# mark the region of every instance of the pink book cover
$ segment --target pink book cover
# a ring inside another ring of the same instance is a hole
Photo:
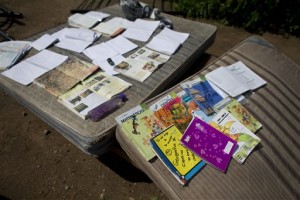
[[[194,117],[185,132],[180,142],[212,166],[220,170],[220,171],[225,172],[237,145],[237,142],[222,133],[200,119],[196,117]]]

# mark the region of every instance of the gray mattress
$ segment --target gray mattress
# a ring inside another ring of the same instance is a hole
[[[159,159],[147,163],[126,137],[119,126],[117,129],[116,135],[119,143],[132,160],[135,165],[145,172],[170,199],[300,199],[300,156],[300,120],[299,116],[300,106],[300,86],[299,82],[300,72],[300,67],[265,40],[257,36],[251,36],[201,71],[187,79],[192,79],[197,75],[206,73],[220,66],[225,66],[240,60],[248,66],[255,72],[267,81],[267,85],[257,91],[248,98],[245,107],[263,124],[263,128],[257,134],[261,139],[261,143],[247,159],[245,163],[241,165],[234,161],[231,161],[226,174],[222,173],[207,165],[202,171],[195,176],[187,186],[183,187],[178,182],[165,167]],[[179,86],[178,85],[146,102],[151,103],[163,96],[170,91],[177,90]]]
[[[99,122],[93,122],[88,120],[84,120],[77,116],[59,103],[54,96],[33,84],[26,86],[21,85],[1,75],[0,76],[0,87],[46,122],[56,129],[69,140],[85,152],[94,155],[98,155],[106,151],[115,140],[115,133],[116,123],[114,118],[120,114],[162,91],[176,80],[183,72],[187,70],[191,63],[195,60],[214,42],[216,31],[216,27],[208,24],[196,22],[173,16],[165,15],[174,23],[174,30],[184,32],[189,32],[190,36],[178,51],[172,56],[170,60],[152,74],[145,82],[141,83],[121,75],[119,77],[129,82],[133,85],[130,89],[124,92],[129,99],[124,106],[103,119]],[[115,16],[124,17],[119,4],[102,9],[101,11],[111,14],[111,18]],[[83,55],[51,46],[50,50],[66,55],[79,57],[84,60],[91,61]],[[32,41],[47,33],[52,33],[68,26],[64,24],[45,31],[27,39]],[[102,36],[96,43],[107,41],[109,38]],[[145,43],[133,41],[141,47],[145,45]],[[32,48],[30,55],[37,53]],[[159,28],[153,35],[157,34],[160,30]],[[131,54],[131,51],[124,56]]]

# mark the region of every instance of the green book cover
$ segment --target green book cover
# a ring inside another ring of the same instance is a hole
[[[149,109],[144,104],[135,107],[117,117],[116,120],[121,126],[124,131],[129,138],[141,153],[146,160],[148,161],[154,157],[155,155],[149,141],[151,138],[165,129],[165,126],[154,116],[153,112]]]

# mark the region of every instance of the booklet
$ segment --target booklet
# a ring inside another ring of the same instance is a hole
[[[225,172],[237,145],[237,142],[216,129],[211,126],[200,119],[196,117],[194,117],[185,132],[181,139],[181,143],[192,151],[204,160],[209,164],[219,170]]]
[[[259,144],[260,140],[257,136],[248,129],[241,123],[232,115],[225,109],[222,109],[213,119],[210,123],[210,125],[221,132],[237,142],[237,147],[234,152],[233,157],[237,161],[242,164],[256,146]]]
[[[88,112],[107,101],[108,99],[94,92],[90,89],[80,84],[79,84],[64,94],[58,97],[58,101],[64,105],[70,110],[79,116],[84,119],[87,119],[88,113]]]
[[[266,84],[266,81],[264,80],[251,70],[244,64],[240,61],[237,62],[229,66],[225,67],[222,66],[206,74],[205,77],[210,81],[230,95],[230,96],[235,97],[245,92],[250,90],[254,90]]]
[[[153,137],[150,141],[153,148],[158,157],[172,174],[182,185],[186,185],[206,164],[203,160],[181,144],[180,141],[182,137],[182,133],[174,125],[169,127],[157,135]]]
[[[47,72],[52,69],[53,69],[65,61],[68,57],[48,50],[43,50],[35,55],[30,57],[23,61],[6,71],[2,72],[2,76],[3,75],[11,79],[24,85],[28,85],[29,84],[36,78]]]
[[[5,41],[0,43],[0,70],[4,70],[9,68],[13,66],[18,61],[30,50],[31,46],[29,41]]]
[[[108,75],[107,73],[100,71],[88,78],[83,81],[82,84],[86,87],[90,89],[94,92],[97,93],[106,98],[109,99],[118,94],[124,91],[133,85],[117,77]]]
[[[97,70],[99,67],[95,65],[81,60],[77,58],[73,59],[70,59],[66,61],[54,69],[48,72],[34,80],[33,82],[40,87],[43,88],[55,96],[57,96],[61,95],[73,87],[78,83],[83,80]]]
[[[145,81],[158,67],[169,60],[170,56],[165,55],[161,53],[156,52],[144,47],[138,50],[123,61],[115,66],[114,70],[124,75],[141,82]]]
[[[117,117],[116,118],[117,123],[121,126],[127,136],[132,142],[147,161],[151,160],[155,155],[155,154],[150,145],[149,140],[154,136],[165,129],[165,126],[154,116],[152,111],[148,109],[148,107],[144,104],[137,106],[122,114]]]
[[[104,72],[100,71],[90,77],[82,82],[83,83],[78,84],[73,88],[58,97],[59,102],[63,103],[64,105],[75,113],[82,118],[85,119],[88,117],[89,111],[106,102],[116,95],[121,93],[131,86],[131,84],[126,82],[121,79],[109,75]]]

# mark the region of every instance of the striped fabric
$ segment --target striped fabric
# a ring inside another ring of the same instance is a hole
[[[142,157],[126,137],[119,126],[116,133],[117,140],[132,160],[135,165],[145,172],[170,199],[196,199],[276,199],[300,199],[300,141],[300,120],[299,116],[300,106],[300,78],[300,67],[294,63],[277,49],[260,37],[256,36],[251,36],[221,57],[203,70],[189,78],[191,79],[200,74],[204,74],[220,66],[225,66],[233,63],[237,61],[242,61],[255,72],[267,81],[267,85],[254,92],[251,96],[247,98],[246,107],[263,125],[262,129],[258,131],[257,136],[261,138],[261,142],[247,159],[243,165],[238,164],[236,161],[232,160],[229,166],[226,174],[222,173],[211,167],[207,166],[198,174],[191,181],[188,186],[182,187],[163,165],[159,159],[157,159],[151,163],[144,161]],[[172,90],[176,90],[179,86],[177,85],[169,90],[147,102],[153,102]]]

